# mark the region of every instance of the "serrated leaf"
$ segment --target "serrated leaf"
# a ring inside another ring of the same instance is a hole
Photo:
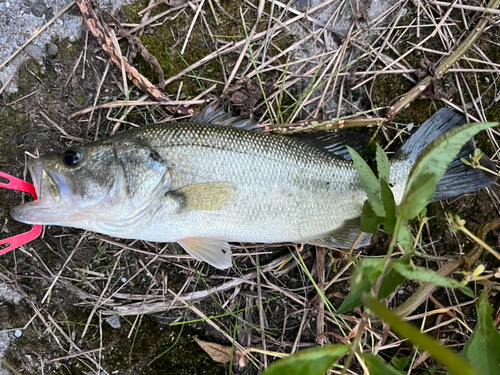
[[[384,219],[376,215],[369,201],[367,199],[364,203],[361,217],[360,228],[362,232],[369,233],[377,233],[378,231],[379,225],[385,221]]]
[[[478,370],[481,375],[496,375],[500,374],[500,334],[494,324],[492,316],[493,310],[487,300],[484,289],[479,299],[478,306],[478,321],[471,336],[465,346],[461,354],[462,358],[466,359]]]
[[[403,375],[403,373],[399,371],[385,362],[381,358],[377,357],[370,353],[363,353],[363,357],[366,364],[370,372],[370,375]]]
[[[391,262],[390,268],[394,270],[403,276],[408,279],[415,280],[428,283],[439,286],[450,288],[457,288],[461,290],[465,294],[472,298],[474,295],[472,291],[468,288],[464,287],[460,282],[454,279],[450,278],[446,278],[441,276],[434,271],[429,269],[409,264],[405,264],[397,262]]]
[[[348,146],[346,146],[350,154],[355,168],[357,172],[360,179],[361,184],[366,192],[368,199],[373,209],[377,216],[381,217],[385,217],[385,212],[382,200],[381,193],[380,182],[366,162],[363,159],[357,152]]]
[[[473,123],[456,128],[436,138],[422,153],[417,159],[410,174],[399,210],[400,215],[404,219],[410,220],[417,216],[426,205],[432,201],[437,183],[443,176],[447,167],[458,153],[463,145],[478,132],[497,125],[499,123]]]
[[[377,165],[378,177],[380,180],[385,179],[388,183],[390,180],[390,167],[389,160],[386,153],[385,152],[380,146],[381,145],[376,144],[376,161]]]
[[[381,274],[383,270],[385,260],[382,258],[364,258],[358,262],[351,277],[351,290],[337,310],[336,312],[339,314],[349,311],[357,307],[362,305],[360,298],[363,293],[371,289],[377,279]]]
[[[384,227],[385,232],[390,236],[392,236],[394,231],[394,227],[396,222],[396,205],[392,191],[389,186],[385,179],[380,179],[381,191],[381,196],[383,201],[384,207],[386,213]]]
[[[280,375],[284,374],[295,375],[324,375],[337,359],[342,356],[348,351],[349,347],[348,345],[336,345],[330,344],[322,347],[317,347],[300,351],[290,356],[280,360],[270,365],[267,370],[262,373],[262,375]]]

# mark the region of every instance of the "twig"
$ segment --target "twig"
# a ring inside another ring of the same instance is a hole
[[[430,1],[430,4],[460,9],[469,10],[488,13],[496,15],[500,15],[500,10],[496,9],[497,8],[482,7],[466,5],[455,3],[450,3],[439,1]]]
[[[90,4],[89,0],[76,0],[76,1],[87,24],[87,25],[94,36],[99,41],[103,48],[109,55],[114,64],[120,67],[123,66],[130,80],[151,98],[159,102],[168,102],[171,100],[157,88],[150,81],[137,71],[137,69],[131,65],[126,57],[120,57],[120,53],[116,49],[112,40],[107,34],[105,29],[98,20]],[[179,106],[172,105],[168,103],[166,105],[168,109],[179,115],[186,115],[195,113],[193,109],[186,108]]]

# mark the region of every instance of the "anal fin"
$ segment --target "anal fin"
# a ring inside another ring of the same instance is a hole
[[[232,266],[231,256],[232,256],[230,245],[226,240],[215,237],[189,237],[181,240],[177,241],[188,253],[198,260],[206,262],[218,269],[226,269]]]
[[[360,217],[356,217],[356,218],[345,220],[341,226],[329,232],[312,239],[307,239],[306,242],[312,245],[338,248],[349,249],[361,233],[360,226]],[[358,242],[354,248],[358,248],[370,245],[372,233],[365,233]]]

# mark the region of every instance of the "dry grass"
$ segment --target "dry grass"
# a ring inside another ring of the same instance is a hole
[[[432,359],[391,332],[389,327],[372,318],[361,326],[361,309],[342,315],[333,314],[327,303],[337,307],[348,292],[349,275],[359,257],[384,254],[388,240],[381,234],[368,249],[350,253],[338,249],[306,248],[300,254],[300,262],[293,247],[278,245],[233,244],[235,267],[223,273],[200,263],[170,245],[120,240],[90,233],[47,227],[43,239],[14,251],[0,261],[0,281],[21,295],[19,320],[0,333],[24,330],[27,343],[18,345],[8,363],[20,366],[13,373],[58,373],[119,374],[159,373],[150,362],[175,342],[166,339],[156,346],[147,337],[159,335],[150,328],[163,329],[183,341],[192,340],[181,332],[198,333],[206,340],[218,342],[244,353],[244,368],[234,362],[205,373],[259,373],[281,353],[293,353],[301,349],[330,342],[352,343],[356,338],[360,351],[372,351],[388,361],[393,357],[409,357],[412,374],[420,374],[435,365]],[[164,81],[167,86],[183,81],[164,104],[152,101],[126,79],[125,65],[115,66],[103,51],[89,50],[86,37],[83,49],[66,79],[84,80],[89,68],[87,61],[94,54],[105,61],[91,107],[72,112],[69,120],[85,131],[72,133],[73,128],[50,119],[42,110],[39,117],[60,136],[62,144],[103,137],[130,127],[176,120],[176,116],[161,106],[194,108],[205,102],[211,102],[238,79],[258,77],[262,82],[274,79],[272,90],[254,111],[254,116],[268,131],[309,129],[323,123],[322,127],[382,125],[392,105],[420,83],[416,75],[423,58],[437,64],[454,53],[473,30],[485,8],[469,5],[400,0],[374,17],[363,12],[368,3],[329,0],[311,7],[306,0],[299,11],[290,3],[245,1],[240,8],[216,0],[176,3],[171,7],[152,2],[140,12],[140,22],[123,26],[134,35],[151,34],[164,23],[174,29],[178,18],[190,20],[191,24],[174,43],[189,51],[189,37],[199,41],[193,30],[202,30],[211,51]],[[426,95],[431,98],[412,101],[409,108],[401,108],[394,122],[384,122],[378,140],[391,150],[407,138],[413,123],[422,123],[436,107],[449,106],[471,121],[499,121],[500,112],[500,64],[499,11],[494,12],[478,38],[440,81]],[[416,246],[423,255],[414,261],[437,269],[473,247],[464,236],[447,230],[446,211],[459,212],[474,231],[481,224],[500,216],[497,185],[484,191],[432,206],[431,212],[436,218],[422,226],[423,231]],[[458,351],[472,332],[475,317],[474,302],[451,290],[440,289],[406,318]],[[125,371],[110,348],[119,346],[105,320],[109,315],[121,316],[120,339],[128,342],[121,355],[132,371]],[[244,17],[247,31],[232,38],[222,38],[213,28],[220,30],[220,24],[234,18],[236,26]],[[419,288],[414,282],[407,282],[385,301],[393,309]],[[489,146],[493,161],[498,161],[500,134],[496,129],[488,130],[481,144]],[[335,367],[333,373],[363,374],[365,366],[358,355],[349,368]],[[104,88],[113,85],[122,95],[116,102],[102,97]],[[186,96],[183,87],[194,80],[204,82],[196,95]],[[206,66],[215,61],[221,70],[220,78],[204,77]],[[369,111],[352,123],[335,119]],[[488,256],[483,263],[490,273],[497,264]],[[46,345],[42,348],[31,343],[38,335]],[[487,241],[498,242],[498,233],[493,231]],[[319,298],[313,280],[328,299]],[[342,19],[345,23],[344,29],[333,28]],[[164,357],[180,355],[172,349]],[[184,329],[170,331],[176,324]],[[125,57],[131,50],[122,47]],[[454,95],[445,95],[453,87]],[[29,100],[30,94],[18,100]]]

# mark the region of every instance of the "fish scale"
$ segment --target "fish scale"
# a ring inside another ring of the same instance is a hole
[[[221,236],[230,241],[267,242],[299,241],[334,229],[345,220],[358,215],[365,196],[356,173],[351,163],[336,159],[321,151],[294,139],[281,136],[250,132],[232,128],[177,123],[167,128],[150,129],[136,133],[138,137],[147,141],[153,148],[158,149],[162,158],[169,161],[172,176],[171,185],[174,190],[186,185],[205,183],[228,182],[236,187],[235,196],[227,205],[218,210],[187,212],[169,219],[168,228],[163,230],[173,235],[168,240],[183,238],[189,234],[198,237],[208,237]],[[336,198],[347,192],[357,197],[358,210],[340,212],[345,204]],[[156,233],[149,225],[144,237],[165,240],[165,235]],[[160,211],[151,221],[159,221],[166,212]]]
[[[124,238],[163,242],[177,242],[194,257],[221,269],[230,267],[232,263],[229,242],[247,242],[270,243],[284,242],[307,243],[325,246],[348,248],[360,234],[360,216],[366,195],[351,161],[345,160],[345,145],[358,147],[364,143],[357,132],[350,134],[358,140],[351,143],[349,133],[321,133],[299,138],[248,130],[257,128],[254,122],[230,117],[221,110],[215,111],[208,107],[194,118],[199,123],[187,122],[160,124],[129,130],[118,135],[85,145],[71,147],[60,155],[46,156],[27,162],[39,200],[15,207],[11,212],[12,217],[25,223],[70,226]],[[409,172],[419,154],[437,136],[463,124],[463,119],[449,110],[441,109],[423,124],[390,162],[391,183],[396,203],[401,201]],[[496,178],[485,172],[467,167],[459,159],[473,152],[473,145],[468,145],[459,154],[437,187],[435,199],[441,199],[480,189],[492,183]],[[357,243],[358,248],[369,243],[370,235],[363,235]],[[481,163],[491,169],[496,168],[488,158],[483,158]],[[214,126],[221,122],[235,126]]]

